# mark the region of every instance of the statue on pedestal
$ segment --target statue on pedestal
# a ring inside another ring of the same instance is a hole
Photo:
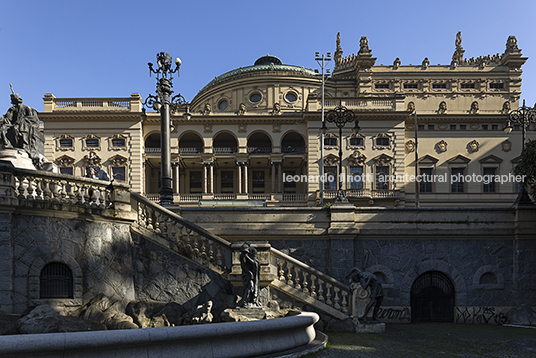
[[[244,288],[241,306],[248,308],[261,306],[259,299],[259,264],[257,250],[248,243],[244,243],[241,248],[240,259],[242,274],[242,280]]]
[[[380,322],[379,321],[377,315],[382,302],[384,294],[382,285],[378,278],[373,274],[369,272],[364,272],[355,266],[347,277],[350,279],[350,286],[354,292],[357,292],[358,284],[362,287],[363,290],[367,290],[370,286],[370,299],[365,308],[363,316],[358,319],[365,323]],[[367,316],[371,308],[373,307],[372,322],[368,318]]]
[[[11,87],[12,94],[10,95],[12,106],[2,118],[0,125],[0,146],[4,149],[23,149],[38,167],[43,158],[44,150],[44,136],[41,132],[39,126],[39,121],[37,111],[33,108],[23,104],[23,101],[19,94],[15,93]]]

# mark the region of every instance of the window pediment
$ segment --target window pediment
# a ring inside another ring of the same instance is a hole
[[[450,164],[468,164],[471,160],[468,158],[461,155],[458,155],[446,161]]]
[[[324,157],[324,166],[329,166],[327,167],[336,166],[339,162],[339,157],[333,154],[330,154]]]
[[[490,155],[486,157],[479,160],[480,163],[485,164],[498,164],[502,162],[503,160],[500,158],[494,155]]]
[[[382,154],[378,156],[372,159],[372,160],[376,166],[389,166],[393,160],[393,157],[390,156],[385,154]]]
[[[63,168],[69,168],[73,166],[75,161],[75,159],[66,155],[64,155],[58,158],[54,161],[58,167]]]

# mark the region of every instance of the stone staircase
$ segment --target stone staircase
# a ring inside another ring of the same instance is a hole
[[[131,230],[136,233],[166,249],[176,253],[201,266],[209,269],[236,284],[241,285],[241,269],[239,259],[241,245],[233,244],[184,219],[179,215],[153,202],[138,194],[131,192],[130,196],[132,209],[137,213],[136,219],[131,226]],[[267,285],[334,318],[342,320],[350,318],[351,292],[348,286],[317,270],[271,247],[267,244],[255,245],[258,252],[260,267],[260,285]]]

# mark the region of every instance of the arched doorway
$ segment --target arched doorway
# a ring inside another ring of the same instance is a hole
[[[411,290],[411,310],[412,322],[453,322],[454,318],[455,291],[452,281],[444,273],[437,271],[429,271],[420,275],[413,284]]]

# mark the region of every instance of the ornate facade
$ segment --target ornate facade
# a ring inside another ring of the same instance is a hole
[[[334,200],[338,183],[337,176],[343,174],[343,186],[351,203],[357,206],[415,206],[417,195],[421,206],[510,206],[515,199],[520,186],[509,176],[521,151],[521,130],[514,130],[509,136],[503,132],[509,110],[519,107],[522,66],[526,60],[513,37],[508,37],[503,54],[466,59],[459,33],[455,40],[453,57],[447,65],[432,65],[426,56],[420,64],[406,65],[397,57],[392,64],[378,64],[366,37],[362,37],[358,53],[344,56],[339,35],[334,55],[334,70],[325,83],[325,111],[341,105],[354,112],[361,128],[354,134],[350,123],[344,129],[341,143],[336,126],[328,124],[329,131],[324,137],[324,157],[321,159],[321,76],[315,71],[298,66],[285,65],[276,57],[270,55],[259,58],[254,65],[233,70],[219,76],[202,88],[188,106],[193,118],[186,120],[178,112],[172,115],[173,122],[171,148],[175,201],[181,205],[296,206],[318,206],[322,187],[324,203]],[[46,139],[45,156],[56,163],[65,174],[84,175],[86,166],[99,165],[118,180],[127,182],[134,190],[151,198],[158,198],[160,155],[160,123],[158,113],[142,114],[142,98],[136,93],[129,98],[75,99],[56,98],[51,94],[45,94],[45,111],[41,115]],[[335,180],[325,182],[319,177],[322,162],[326,180],[331,176]],[[434,178],[415,183],[412,176]],[[500,180],[482,181],[484,175]],[[453,182],[452,178],[462,175],[463,181]],[[342,173],[337,172],[342,160]],[[338,157],[342,145],[342,158]]]

